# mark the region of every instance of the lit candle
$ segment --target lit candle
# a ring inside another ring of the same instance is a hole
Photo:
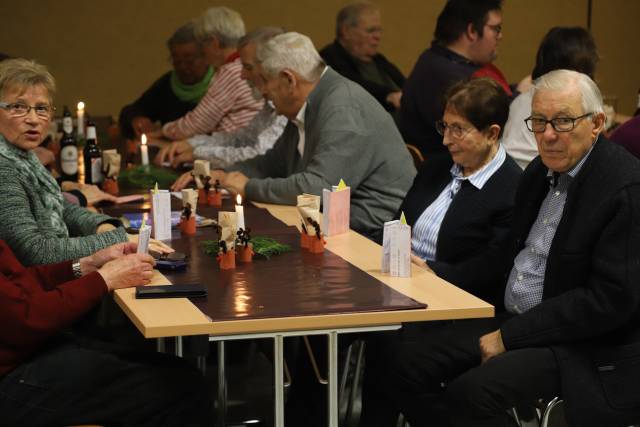
[[[237,215],[237,225],[238,229],[243,228],[241,229],[245,229],[244,213],[242,204],[242,199],[240,195],[238,194],[236,198],[237,203],[235,207],[235,208]]]
[[[84,137],[85,133],[84,124],[84,118],[85,106],[84,102],[80,101],[77,105],[77,136],[80,137]]]
[[[148,148],[147,143],[147,138],[145,134],[142,134],[141,139],[141,155],[142,165],[144,166],[148,166],[149,164]]]

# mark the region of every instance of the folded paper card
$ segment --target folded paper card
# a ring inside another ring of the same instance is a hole
[[[411,262],[410,258],[411,250],[411,227],[407,225],[403,215],[402,220],[389,221],[384,224],[383,239],[383,250],[381,271],[389,274],[394,277],[410,277],[411,273]]]
[[[151,209],[153,229],[153,237],[158,240],[171,240],[171,197],[168,190],[159,190],[157,184],[151,192]]]
[[[350,215],[350,187],[346,186],[342,178],[338,186],[332,186],[332,190],[323,189],[322,203],[323,207],[323,217],[322,228],[325,235],[330,236],[345,233],[349,231]]]

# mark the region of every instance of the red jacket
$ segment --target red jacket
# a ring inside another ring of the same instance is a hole
[[[16,258],[4,241],[0,240],[0,376],[9,372],[33,354],[62,329],[68,326],[94,306],[108,291],[106,284],[99,273],[93,272],[79,279],[74,279],[70,261],[58,264],[25,268]]]

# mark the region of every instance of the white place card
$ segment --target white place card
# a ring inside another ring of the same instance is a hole
[[[411,227],[398,220],[386,222],[384,225],[383,238],[383,250],[381,272],[388,273],[394,277],[411,277],[411,261],[410,257],[411,251]]]
[[[151,190],[153,233],[153,238],[157,240],[171,240],[171,193],[167,190]]]

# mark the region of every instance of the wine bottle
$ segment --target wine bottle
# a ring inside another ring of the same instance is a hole
[[[98,145],[95,125],[92,121],[88,121],[86,128],[86,142],[83,153],[84,157],[85,177],[85,183],[97,185],[103,181],[102,164],[102,157],[101,150]]]
[[[63,130],[63,135],[60,144],[60,168],[62,181],[78,181],[78,149],[75,137],[73,133],[73,123],[71,113],[67,106],[65,104],[62,122]]]
[[[638,91],[638,99],[637,108],[635,112],[634,111],[634,116],[640,116],[640,88]]]

